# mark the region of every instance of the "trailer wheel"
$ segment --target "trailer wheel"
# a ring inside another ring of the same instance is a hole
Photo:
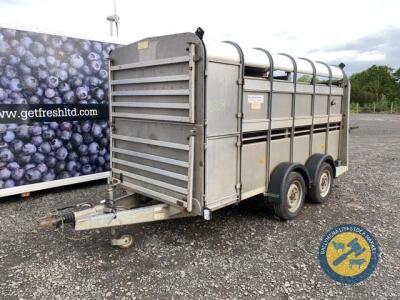
[[[129,234],[123,234],[125,235],[121,235],[118,239],[118,242],[114,245],[122,249],[127,249],[133,246],[134,242],[133,236]]]
[[[286,181],[282,183],[284,185],[282,194],[278,202],[274,206],[275,214],[280,218],[285,220],[289,220],[293,219],[298,216],[304,204],[305,194],[306,189],[304,180],[301,174],[297,172],[293,171],[287,177]]]
[[[311,186],[309,192],[308,197],[311,202],[318,203],[325,203],[328,198],[331,192],[333,181],[333,171],[331,165],[328,163],[324,162],[321,166],[315,181]]]

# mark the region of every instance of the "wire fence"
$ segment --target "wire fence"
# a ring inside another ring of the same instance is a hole
[[[382,101],[380,102],[366,103],[362,104],[362,105],[357,102],[352,102],[350,106],[350,111],[353,113],[391,113],[395,114],[396,113],[400,113],[400,108],[399,103],[395,102]]]

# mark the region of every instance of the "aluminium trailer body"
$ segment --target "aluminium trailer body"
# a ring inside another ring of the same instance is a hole
[[[208,42],[202,40],[202,34],[183,33],[174,35],[149,38],[115,50],[110,55],[111,166],[112,170],[108,198],[101,204],[89,210],[77,212],[71,218],[77,230],[111,227],[149,221],[188,216],[202,216],[209,220],[213,211],[260,194],[274,202],[276,214],[284,219],[292,219],[300,213],[306,194],[313,202],[324,202],[330,194],[333,179],[348,170],[348,139],[349,81],[341,68],[283,54],[272,54],[262,48],[248,49],[231,42]],[[129,192],[128,196],[114,200],[112,188],[118,184]],[[137,194],[157,200],[159,204],[142,207]],[[122,240],[114,239],[114,244],[122,246],[129,244],[126,237]],[[59,223],[62,216],[51,220],[52,224]]]

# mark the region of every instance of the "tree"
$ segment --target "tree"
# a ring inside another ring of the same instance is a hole
[[[355,102],[366,103],[377,102],[377,103],[385,101],[385,99],[389,101],[394,101],[400,98],[400,69],[394,72],[393,69],[387,66],[380,66],[374,65],[366,70],[359,73],[356,73],[351,76],[352,90],[352,100]]]
[[[299,77],[297,81],[301,83],[305,83],[310,84],[313,78],[312,76],[308,75],[303,75]]]
[[[400,68],[395,72],[394,72],[393,76],[394,76],[398,85],[400,86]]]

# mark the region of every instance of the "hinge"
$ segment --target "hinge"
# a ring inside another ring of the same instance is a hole
[[[123,174],[121,173],[113,172],[113,176],[114,175],[120,178],[116,179],[120,181],[118,182],[121,183],[123,182]]]
[[[243,81],[244,82],[242,78],[241,78],[237,80],[237,84],[239,85],[243,85]]]
[[[111,122],[110,126],[111,128],[111,132],[114,133],[116,132],[116,127],[114,122]]]
[[[237,147],[241,147],[242,146],[242,142],[241,141],[237,141],[236,144]]]
[[[177,206],[184,207],[185,207],[185,202],[178,200],[176,202]]]
[[[236,116],[238,119],[242,119],[244,117],[243,113],[237,113]]]
[[[190,129],[190,134],[187,138],[188,141],[190,138],[190,137],[195,136],[196,136],[196,128],[195,128],[191,130]]]
[[[243,185],[239,183],[235,185],[236,190],[239,191],[241,190],[242,186]]]
[[[202,58],[200,55],[196,55],[193,57],[193,61],[195,62],[199,62]]]

